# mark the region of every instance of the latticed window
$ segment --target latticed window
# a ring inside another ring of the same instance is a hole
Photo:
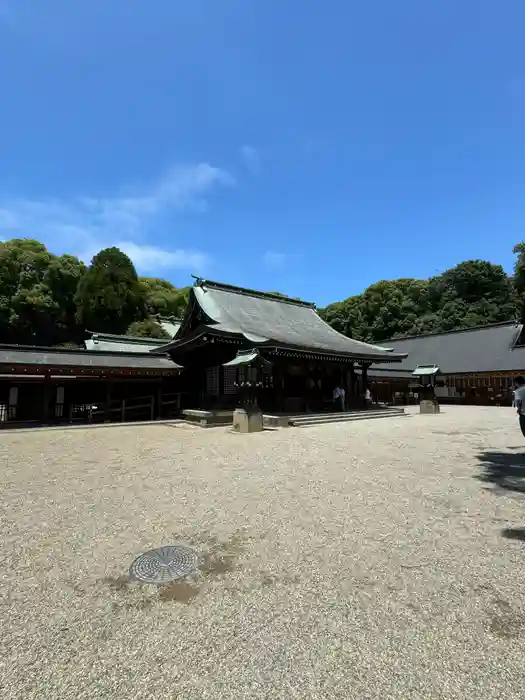
[[[206,389],[208,394],[211,395],[218,396],[220,393],[220,369],[218,366],[206,368]]]
[[[9,391],[8,408],[8,419],[12,420],[16,419],[18,400],[18,387],[12,386]]]
[[[227,395],[235,394],[237,391],[237,387],[235,386],[236,378],[236,367],[224,367],[224,394]]]
[[[65,386],[58,386],[56,390],[55,414],[55,417],[59,418],[63,417],[64,410],[64,406]]]
[[[262,384],[264,388],[268,389],[273,388],[273,372],[272,368],[267,370],[263,370],[261,377]]]

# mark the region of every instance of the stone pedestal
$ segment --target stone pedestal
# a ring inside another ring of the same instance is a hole
[[[259,432],[263,430],[263,412],[258,408],[239,408],[234,411],[233,418],[233,431],[240,433],[246,433]]]
[[[435,400],[420,400],[420,414],[440,414],[440,408],[439,403]]]

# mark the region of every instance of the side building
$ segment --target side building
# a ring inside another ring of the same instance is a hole
[[[136,343],[131,350],[125,346],[118,349],[85,350],[13,345],[0,345],[0,427],[42,425],[84,422],[105,422],[152,419],[166,416],[179,407],[178,380],[182,368],[164,354],[153,354],[147,349],[138,348]]]
[[[180,376],[183,369],[164,354],[151,355],[151,351],[164,345],[167,341],[86,331],[89,338],[85,340],[85,349],[51,348],[36,346],[0,345],[0,428],[25,426],[146,420],[170,417],[179,413],[181,405]],[[176,319],[156,319],[169,336],[174,337],[180,325]]]
[[[417,366],[434,365],[439,367],[436,394],[440,402],[491,405],[511,405],[513,379],[516,375],[525,374],[525,346],[523,342],[523,325],[511,321],[461,330],[392,339],[388,344],[398,353],[404,353],[408,356],[401,363],[385,364],[374,368],[369,373],[372,391],[379,400],[391,403],[401,403],[410,402],[417,391],[412,373]]]

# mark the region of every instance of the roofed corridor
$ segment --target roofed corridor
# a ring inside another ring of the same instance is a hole
[[[221,428],[204,431],[185,426],[151,425],[3,433],[0,445],[1,553],[0,687],[3,699],[185,699],[336,698],[347,699],[515,699],[523,697],[523,654],[525,650],[525,606],[522,595],[525,468],[522,440],[511,408],[447,407],[441,415],[396,418],[238,436]],[[202,563],[197,574],[178,583],[159,587],[130,583],[126,576],[133,559],[150,548],[179,543],[196,549]]]

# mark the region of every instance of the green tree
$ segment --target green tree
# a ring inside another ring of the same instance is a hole
[[[513,253],[517,256],[515,261],[514,268],[513,284],[516,294],[517,308],[517,312],[522,323],[525,322],[525,241],[522,241],[514,246]]]
[[[131,259],[116,247],[101,250],[93,259],[90,266],[80,280],[75,297],[77,322],[85,329],[94,331],[123,334],[134,321],[143,320],[146,316],[146,303],[144,287],[139,280]]]
[[[28,239],[13,239],[0,244],[0,339],[4,342],[27,344],[54,345],[69,340],[78,338],[79,332],[74,313],[74,296],[78,282],[84,271],[84,265],[74,257],[67,255],[58,257],[50,253],[42,243]]]
[[[140,337],[164,339],[170,339],[170,335],[158,322],[151,318],[140,321],[136,321],[129,326],[126,335]]]
[[[140,277],[140,281],[145,291],[146,307],[149,314],[153,316],[181,318],[184,314],[188,300],[190,287],[178,288],[168,281],[162,279],[149,277]]]
[[[370,286],[361,294],[330,305],[319,311],[323,318],[337,330],[353,338],[375,343],[380,343],[399,336],[451,330],[513,319],[515,314],[517,295],[511,280],[501,266],[480,259],[463,262],[428,280],[406,279],[379,282]],[[525,300],[525,243],[519,252],[516,277],[520,279]]]
[[[77,344],[84,339],[84,330],[77,322],[75,296],[80,281],[86,270],[86,266],[76,258],[68,254],[53,259],[45,274],[44,280],[51,292],[53,299],[59,304],[56,319],[56,332],[63,342]]]
[[[440,319],[440,330],[449,330],[487,324],[513,319],[516,309],[516,294],[511,280],[500,265],[480,260],[469,260],[461,263],[430,280],[429,291],[433,307]]]
[[[428,312],[428,284],[425,280],[405,279],[382,281],[368,287],[363,294],[351,297],[342,302],[331,304],[320,312],[323,318],[337,330],[355,339],[378,343],[396,336],[409,333],[420,316]]]

